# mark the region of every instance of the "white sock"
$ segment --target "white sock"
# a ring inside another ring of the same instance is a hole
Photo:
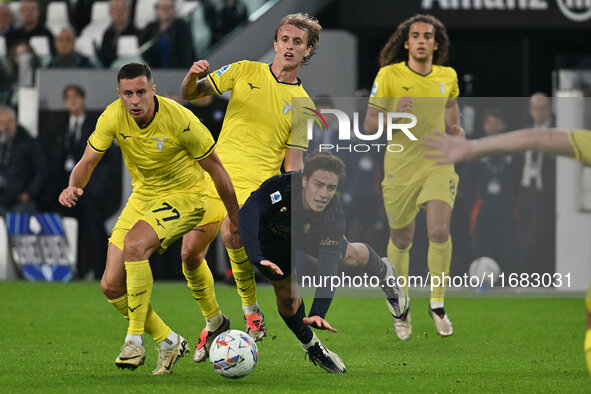
[[[319,342],[319,340],[316,335],[317,334],[313,333],[313,337],[312,338],[308,343],[304,344],[302,344],[303,347],[306,351],[310,346],[314,345]]]
[[[205,327],[208,331],[212,332],[219,328],[223,321],[223,315],[221,311],[219,311],[217,315],[213,317],[209,318],[206,318],[206,327]]]
[[[125,339],[125,343],[130,342],[130,341],[140,346],[143,346],[143,335],[137,335],[127,334]]]
[[[253,304],[248,306],[244,305],[242,305],[242,309],[245,315],[250,314],[256,314],[259,308],[257,301]]]
[[[164,340],[159,343],[159,348],[161,349],[170,350],[174,348],[177,345],[178,341],[178,334],[171,330],[170,334]]]
[[[444,308],[444,300],[440,300],[430,299],[430,308],[433,309],[440,308]]]

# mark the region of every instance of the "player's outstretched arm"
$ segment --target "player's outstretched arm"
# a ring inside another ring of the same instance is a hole
[[[209,63],[205,60],[198,60],[200,61],[194,62],[184,79],[181,86],[181,94],[184,100],[194,100],[206,96],[216,94],[208,78],[200,78],[205,74],[206,74],[209,68]]]
[[[306,324],[314,328],[322,330],[327,330],[335,333],[339,331],[337,330],[330,325],[327,321],[319,316],[309,316],[311,317],[304,318],[303,321]]]
[[[425,146],[436,150],[424,154],[428,157],[439,159],[438,164],[447,164],[468,161],[478,157],[496,153],[511,152],[521,152],[529,150],[533,150],[555,155],[574,157],[575,153],[572,147],[566,130],[549,129],[545,130],[537,129],[523,129],[496,135],[474,140],[468,140],[438,132],[431,136],[425,138],[421,143]]]
[[[214,150],[210,155],[203,159],[198,161],[202,168],[210,174],[212,178],[217,191],[226,208],[230,222],[230,230],[231,234],[239,239],[238,220],[238,214],[239,208],[234,188],[230,178],[226,170],[223,166],[216,152]]]
[[[83,156],[73,169],[69,179],[68,187],[61,192],[59,199],[60,204],[69,208],[75,206],[78,199],[83,193],[83,189],[88,183],[94,169],[104,155],[97,153],[87,146],[83,155]]]

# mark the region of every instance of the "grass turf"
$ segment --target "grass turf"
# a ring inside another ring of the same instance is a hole
[[[439,338],[427,313],[427,299],[414,298],[412,303],[413,335],[409,341],[401,342],[394,335],[391,319],[383,300],[372,298],[335,298],[327,319],[340,333],[318,332],[319,336],[326,346],[340,355],[349,370],[345,375],[328,374],[305,359],[303,350],[277,314],[272,288],[259,285],[259,303],[264,311],[269,334],[259,346],[259,363],[251,374],[240,380],[225,379],[216,374],[208,363],[194,364],[191,353],[178,362],[172,376],[150,376],[157,359],[156,344],[146,335],[147,364],[134,371],[118,370],[114,362],[124,338],[127,323],[104,298],[97,282],[77,282],[66,284],[15,282],[0,282],[0,311],[2,331],[0,373],[0,392],[184,392],[201,390],[211,392],[396,392],[578,392],[591,391],[591,385],[582,350],[585,327],[584,303],[582,298],[477,298],[452,298],[446,304],[455,327],[454,336],[447,338]],[[204,324],[198,308],[182,282],[155,282],[152,302],[161,317],[193,346]],[[235,288],[219,284],[215,286],[219,303],[232,322],[232,328],[245,330]]]

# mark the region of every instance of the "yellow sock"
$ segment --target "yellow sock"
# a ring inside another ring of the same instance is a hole
[[[194,270],[188,271],[183,264],[182,269],[187,282],[188,287],[192,295],[198,304],[204,317],[209,318],[216,316],[220,310],[216,298],[214,290],[214,282],[212,274],[205,259],[204,259],[200,266]]]
[[[451,237],[449,237],[447,241],[442,243],[429,242],[427,261],[432,281],[435,276],[439,277],[439,284],[436,279],[434,284],[439,286],[433,288],[430,297],[432,301],[438,301],[443,302],[446,288],[444,279],[442,281],[442,274],[449,275],[449,271],[451,262],[452,246]]]
[[[244,247],[237,249],[227,249],[231,265],[234,278],[236,282],[238,293],[241,298],[243,306],[250,306],[256,303],[257,300],[256,295],[256,286],[253,267],[246,254]]]
[[[412,242],[408,247],[404,249],[400,249],[395,246],[391,239],[389,239],[387,250],[387,254],[388,258],[392,261],[395,268],[397,277],[405,277],[404,284],[405,284],[404,289],[407,295],[409,295],[407,279],[408,281],[409,263],[409,252],[412,246]]]
[[[148,259],[143,261],[129,262],[125,262],[125,269],[127,274],[128,312],[130,321],[128,330],[128,334],[135,335],[141,335],[144,331],[146,316],[149,309],[150,299],[153,286],[153,278]]]
[[[150,335],[151,335],[154,340],[159,343],[163,340],[170,334],[171,330],[163,321],[155,311],[154,311],[150,302],[146,316],[144,331]],[[108,302],[110,303],[122,314],[125,319],[129,320],[128,305],[128,296],[126,294],[118,298],[112,300],[108,298]]]

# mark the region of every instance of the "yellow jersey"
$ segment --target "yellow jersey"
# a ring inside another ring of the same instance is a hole
[[[141,129],[125,108],[120,98],[108,106],[98,119],[96,128],[87,141],[90,148],[98,153],[104,153],[116,138],[122,151],[125,163],[132,178],[133,192],[141,196],[150,197],[171,192],[189,191],[205,194],[207,186],[203,170],[197,161],[205,158],[213,151],[214,141],[209,131],[192,112],[172,100],[155,95],[155,115],[149,125]]]
[[[218,95],[231,89],[231,95],[218,141],[216,147],[216,151],[228,173],[235,187],[255,190],[267,179],[279,173],[287,147],[305,151],[308,145],[306,131],[295,133],[296,129],[303,130],[302,125],[292,127],[292,115],[301,111],[292,104],[292,98],[308,98],[307,106],[314,106],[299,80],[294,84],[279,82],[271,70],[271,66],[260,62],[241,61],[224,66],[209,74],[208,78]],[[300,103],[307,100],[296,100]]]
[[[570,130],[568,133],[569,139],[572,147],[575,152],[575,160],[580,161],[586,165],[591,166],[591,130],[584,130]]]
[[[411,113],[417,117],[417,125],[408,129],[419,141],[412,141],[401,131],[394,132],[386,150],[384,165],[384,183],[393,182],[397,184],[409,184],[421,179],[425,173],[435,169],[442,170],[441,166],[436,166],[436,160],[424,158],[425,148],[420,144],[420,140],[424,137],[431,134],[436,130],[445,132],[445,110],[448,99],[457,97],[459,93],[457,75],[453,68],[433,65],[431,73],[424,75],[418,74],[408,67],[407,62],[401,62],[382,67],[375,78],[368,105],[383,112],[398,112],[397,108],[398,100],[404,96],[412,97],[415,102]],[[448,166],[453,172],[453,165]],[[405,119],[399,123],[406,123]]]

